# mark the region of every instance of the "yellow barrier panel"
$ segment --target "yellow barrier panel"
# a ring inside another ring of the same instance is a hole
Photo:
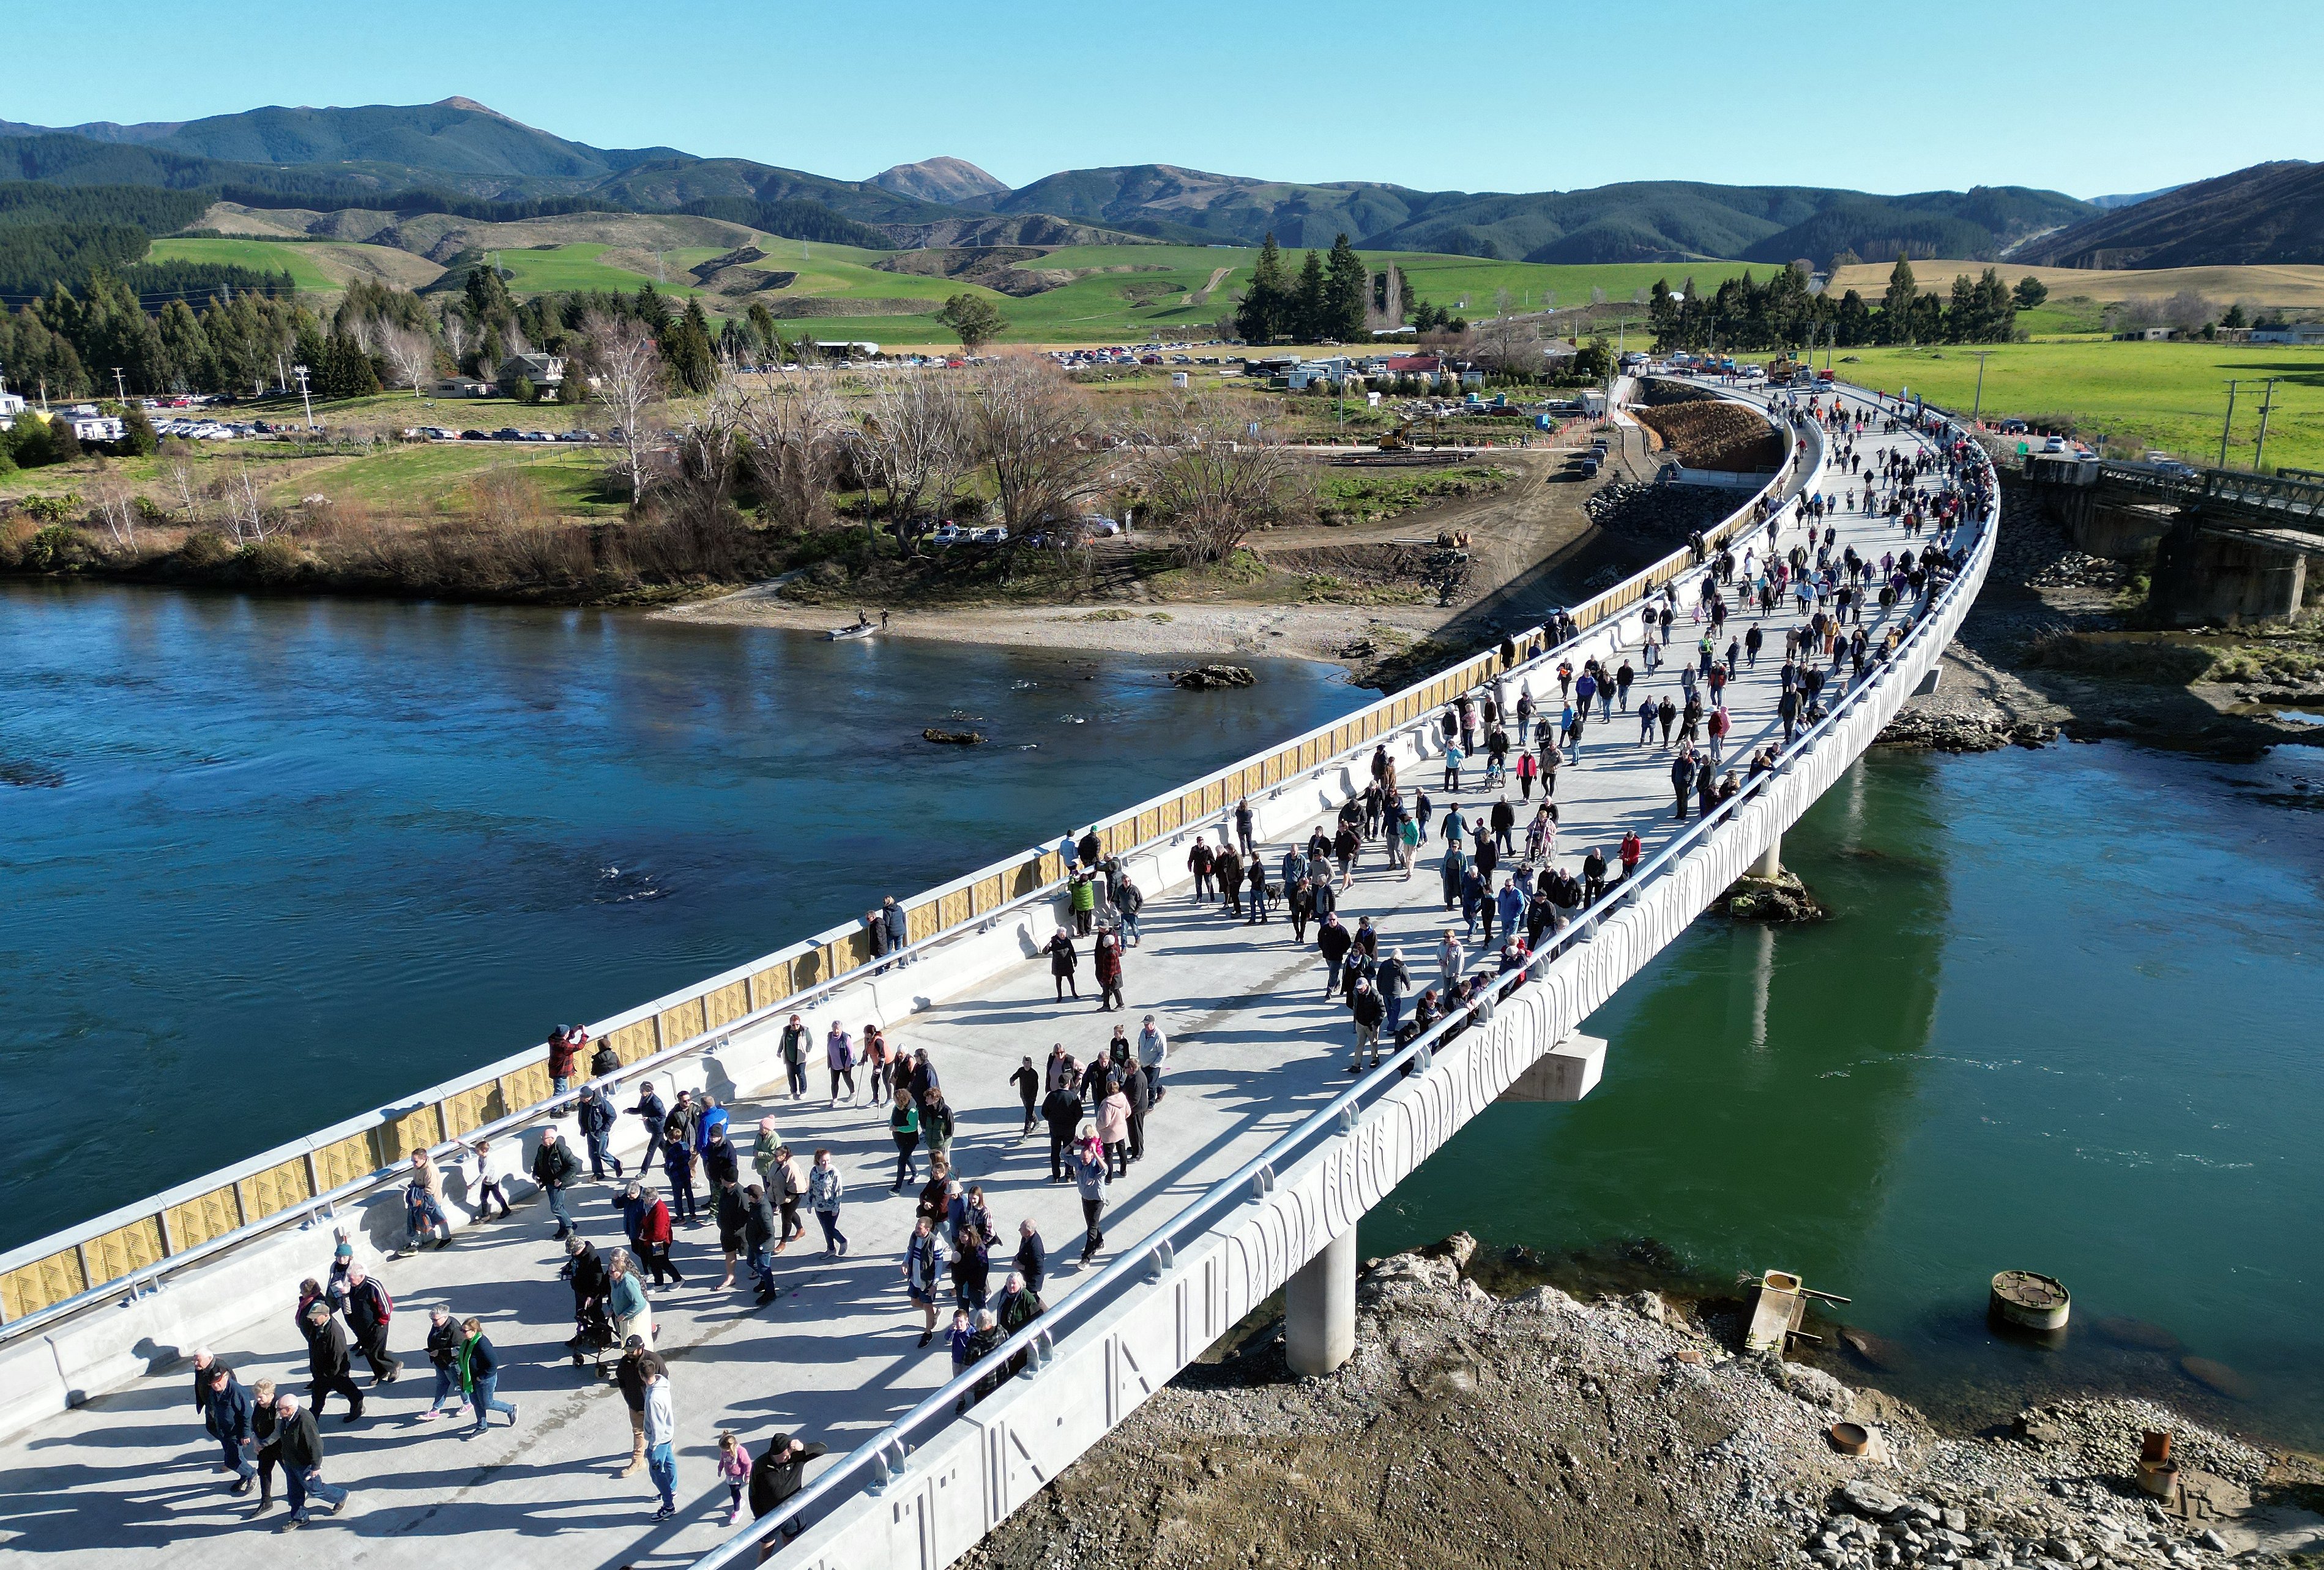
[[[751,1011],[750,998],[746,982],[737,981],[705,993],[702,1000],[706,1030],[715,1030],[742,1017]]]
[[[292,1159],[246,1178],[237,1184],[246,1221],[254,1223],[313,1197],[304,1159]]]
[[[769,1004],[788,997],[797,990],[793,984],[793,963],[786,960],[753,974],[752,984],[761,1005]]]
[[[76,1296],[90,1285],[83,1278],[77,1251],[68,1250],[42,1258],[0,1276],[0,1314],[12,1322]]]
[[[121,1278],[142,1267],[157,1262],[165,1256],[158,1217],[145,1217],[87,1242],[83,1246],[92,1287]]]
[[[432,1148],[442,1137],[435,1105],[431,1104],[386,1122],[373,1131],[379,1168],[386,1168],[405,1160],[416,1150]]]
[[[370,1138],[367,1132],[346,1137],[313,1151],[312,1159],[319,1189],[327,1191],[367,1175],[377,1168]]]
[[[642,1020],[625,1025],[611,1032],[605,1039],[613,1047],[620,1061],[626,1066],[650,1056],[656,1050],[653,1024],[650,1020]]]
[[[969,921],[973,914],[970,890],[961,890],[945,895],[936,902],[934,920],[929,937]],[[920,935],[916,931],[913,936],[917,941]]]
[[[548,1099],[552,1091],[545,1061],[530,1065],[500,1077],[498,1087],[504,1103],[512,1112],[532,1106]]]
[[[240,1224],[233,1187],[212,1191],[170,1207],[164,1212],[174,1251],[182,1251],[236,1230]]]
[[[688,1000],[661,1012],[659,1019],[664,1050],[674,1047],[686,1040],[703,1034],[706,1029],[702,1000],[697,998]]]

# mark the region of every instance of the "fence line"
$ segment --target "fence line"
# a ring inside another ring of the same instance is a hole
[[[0,1255],[0,1345],[41,1325],[144,1288],[166,1275],[396,1181],[410,1154],[509,1132],[546,1118],[579,1092],[553,1094],[543,1047],[536,1044],[481,1068]],[[1541,624],[1265,753],[1252,755],[1092,825],[1106,854],[1123,856],[1171,839],[1231,810],[1237,802],[1307,777],[1411,726],[1484,682],[1546,662],[1691,568],[1692,553],[1684,547],[1570,610],[1578,637],[1552,647]],[[868,932],[853,923],[839,926],[589,1026],[591,1035],[612,1045],[626,1073],[703,1051],[768,1015],[796,1008],[894,959],[872,955]],[[904,900],[908,947],[917,951],[979,930],[1009,913],[1056,893],[1067,881],[1065,853],[1054,846],[1021,852]],[[1706,535],[1714,550],[1756,524],[1756,503],[1785,484],[1798,461],[1794,444],[1771,480]],[[1758,410],[1792,441],[1791,429]]]

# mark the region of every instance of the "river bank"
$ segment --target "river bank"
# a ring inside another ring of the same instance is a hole
[[[1474,1241],[1460,1235],[1434,1249],[1371,1261],[1360,1284],[1356,1352],[1346,1366],[1322,1380],[1290,1375],[1280,1351],[1280,1318],[1173,1382],[963,1561],[979,1570],[1135,1570],[1347,1563],[1500,1568],[1511,1563],[1632,1566],[1951,1567],[1955,1570],[2206,1570],[2224,1565],[2285,1565],[2324,1547],[2324,1472],[2313,1458],[2269,1451],[2139,1400],[2061,1401],[2001,1434],[1949,1434],[1878,1388],[1851,1386],[1813,1367],[1738,1354],[1741,1322],[1736,1303],[1674,1304],[1649,1291],[1583,1301],[1549,1284],[1497,1299],[1473,1279]],[[2174,1513],[2132,1488],[2140,1436],[2167,1428],[2196,1503]],[[1844,1419],[1873,1432],[1864,1455],[1841,1455],[1828,1431]]]

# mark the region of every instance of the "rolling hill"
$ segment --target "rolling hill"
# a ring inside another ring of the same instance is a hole
[[[2324,163],[2283,161],[2255,165],[2214,179],[2173,189],[2130,206],[2108,210],[2019,248],[2011,258],[2052,266],[2146,269],[2227,265],[2306,264],[2324,263]]]

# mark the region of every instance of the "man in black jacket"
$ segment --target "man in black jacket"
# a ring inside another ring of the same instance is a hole
[[[1041,1109],[1048,1126],[1050,1141],[1051,1183],[1058,1183],[1066,1180],[1063,1167],[1064,1152],[1075,1135],[1084,1113],[1084,1102],[1075,1084],[1068,1083],[1049,1093]]]
[[[559,1224],[553,1238],[559,1242],[572,1235],[576,1230],[567,1209],[565,1189],[580,1177],[580,1163],[552,1126],[544,1130],[531,1168],[531,1175],[546,1194],[550,1212]]]
[[[806,1464],[828,1453],[825,1445],[804,1443],[788,1433],[777,1433],[752,1464],[749,1483],[749,1500],[755,1520],[775,1510],[801,1491]],[[779,1528],[779,1539],[785,1543],[798,1537],[805,1528],[805,1523],[794,1518]],[[761,1561],[770,1557],[778,1544],[772,1539],[762,1541]]]
[[[1046,1275],[1046,1246],[1032,1220],[1028,1218],[1020,1222],[1020,1242],[1013,1261],[1016,1273],[1037,1298]]]
[[[1150,1090],[1145,1074],[1133,1059],[1126,1064],[1121,1076],[1121,1088],[1130,1108],[1129,1131],[1130,1159],[1132,1162],[1143,1159],[1143,1123],[1151,1106]]]
[[[346,1396],[351,1408],[342,1419],[352,1424],[363,1416],[364,1396],[352,1379],[348,1339],[327,1300],[319,1298],[308,1307],[304,1332],[309,1348],[312,1399],[318,1408],[332,1392]]]
[[[392,1382],[400,1371],[400,1363],[388,1350],[387,1342],[393,1305],[391,1298],[378,1280],[368,1276],[360,1263],[350,1266],[345,1310],[353,1339],[371,1367],[374,1387]]]
[[[312,1414],[299,1408],[294,1397],[286,1393],[277,1396],[275,1443],[285,1478],[287,1498],[292,1514],[283,1529],[294,1529],[305,1523],[308,1496],[310,1492],[328,1503],[335,1517],[344,1507],[348,1491],[326,1484],[320,1471],[325,1449]]]

